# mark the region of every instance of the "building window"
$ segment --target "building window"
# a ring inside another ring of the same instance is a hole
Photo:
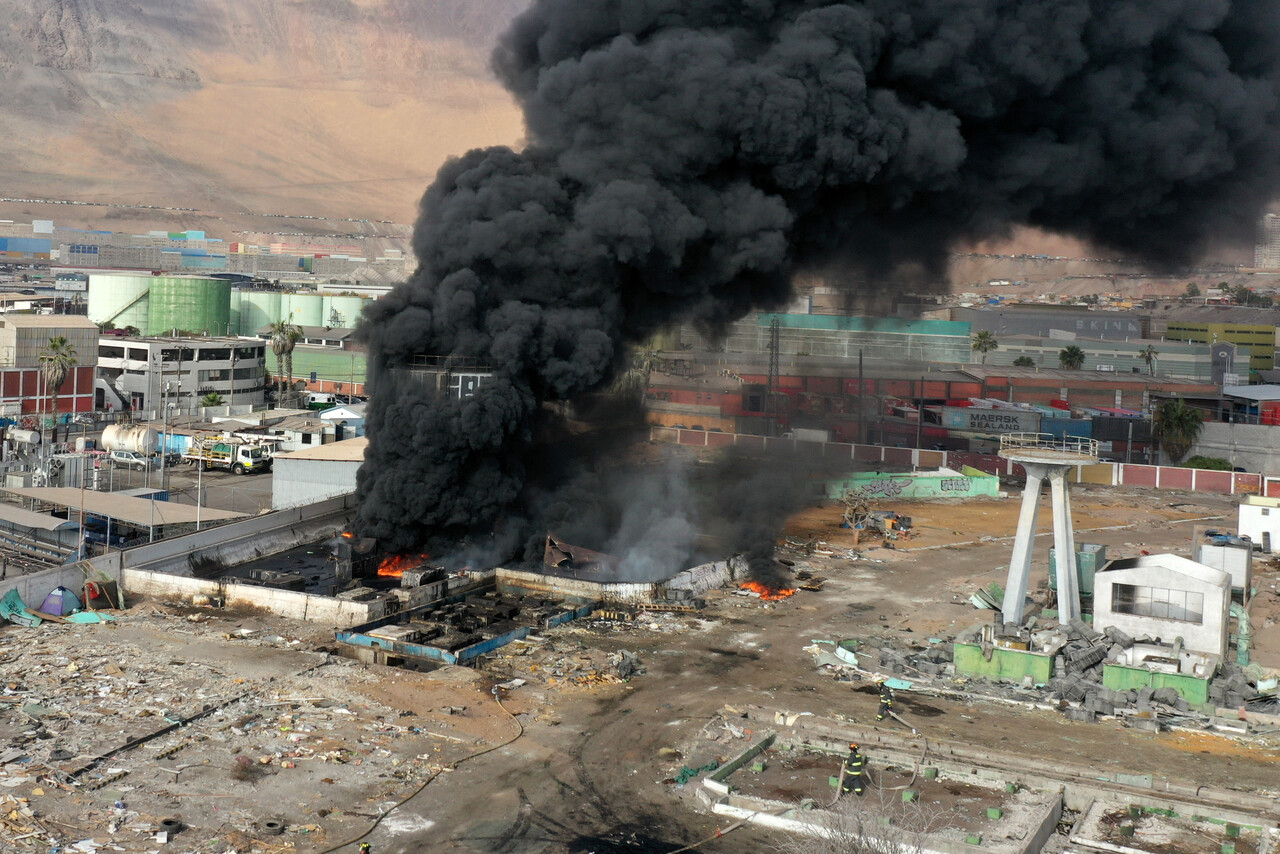
[[[1271,508],[1262,508],[1261,511],[1261,515],[1264,516],[1269,516],[1269,509]]]
[[[1204,596],[1200,593],[1162,588],[1117,584],[1112,584],[1112,610],[1117,613],[1203,624]]]
[[[312,444],[312,434],[308,433],[301,433],[301,444],[308,445]]]
[[[114,346],[99,346],[99,358],[124,358],[125,354],[125,348]]]
[[[148,361],[148,351],[143,348],[129,348],[128,353],[128,358],[133,360]]]

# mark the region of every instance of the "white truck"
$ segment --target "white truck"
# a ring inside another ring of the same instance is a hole
[[[183,456],[184,460],[199,466],[202,470],[221,469],[237,474],[248,474],[270,470],[273,461],[270,444],[250,441],[234,437],[197,437]]]

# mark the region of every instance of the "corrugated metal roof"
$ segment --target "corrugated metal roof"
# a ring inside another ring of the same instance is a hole
[[[49,531],[78,528],[77,522],[52,516],[48,514],[34,512],[12,504],[0,502],[0,521],[18,527]]]
[[[1269,401],[1280,400],[1280,385],[1256,385],[1252,386],[1241,386],[1223,387],[1222,391],[1224,395],[1241,399],[1256,401]]]
[[[112,493],[66,487],[44,487],[40,488],[4,488],[5,492],[23,497],[78,510],[82,508],[87,513],[142,526],[195,523],[197,519],[206,522],[243,518],[246,514],[165,501],[155,501]]]
[[[368,444],[368,439],[364,437],[360,437],[312,447],[284,454],[276,455],[275,460],[293,460],[302,459],[340,461],[363,461],[365,450]]]

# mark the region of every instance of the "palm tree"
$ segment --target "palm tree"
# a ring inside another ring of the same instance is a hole
[[[64,336],[56,336],[49,339],[47,347],[41,351],[38,357],[47,392],[51,394],[55,424],[53,438],[56,443],[57,395],[77,363],[77,352]]]
[[[1139,354],[1148,367],[1149,374],[1154,376],[1154,366],[1158,352],[1152,344],[1148,344]]]
[[[991,351],[998,349],[999,345],[994,335],[989,331],[984,330],[977,333],[972,336],[971,349],[981,355],[981,363],[985,364],[987,354]]]
[[[292,380],[292,352],[296,343],[301,337],[301,331],[287,320],[280,320],[269,325],[270,341],[271,348],[276,357],[277,365],[277,384],[282,397],[286,387],[286,375],[290,384]]]
[[[1156,410],[1152,428],[1162,450],[1176,463],[1182,459],[1198,439],[1203,427],[1203,422],[1201,412],[1189,406],[1179,397],[1162,402]]]
[[[202,397],[199,404],[203,407],[215,407],[223,405],[223,398],[216,392],[210,392]]]
[[[1066,369],[1077,370],[1081,368],[1084,363],[1086,356],[1083,350],[1078,345],[1070,345],[1059,352],[1059,359],[1061,367]]]

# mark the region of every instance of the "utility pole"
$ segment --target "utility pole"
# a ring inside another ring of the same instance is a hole
[[[857,433],[857,440],[858,444],[866,444],[865,427],[864,402],[864,383],[863,360],[863,350],[859,348],[858,355],[858,359],[857,422],[858,426]]]
[[[925,400],[924,389],[924,385],[925,381],[924,376],[921,376],[919,390],[917,420],[917,435],[916,440],[917,448],[921,448],[923,439],[924,398]]]
[[[766,431],[769,436],[776,436],[777,432],[778,408],[779,352],[780,340],[780,321],[775,315],[771,320],[768,346],[769,356],[765,403],[766,411]]]

